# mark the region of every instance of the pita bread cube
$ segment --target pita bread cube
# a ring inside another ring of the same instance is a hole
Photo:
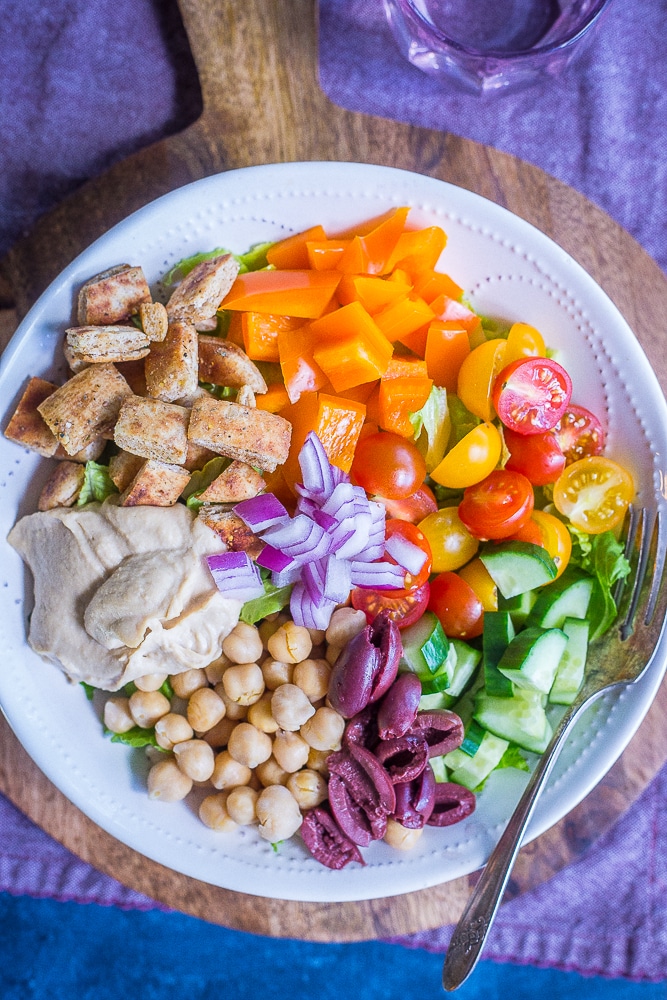
[[[164,341],[153,343],[144,363],[145,369],[146,384],[149,395],[167,402],[174,402],[194,394],[198,387],[197,331],[191,322],[175,321],[170,324]]]
[[[150,459],[143,463],[136,475],[120,497],[120,506],[127,507],[146,505],[151,506],[170,507],[176,503],[190,478],[190,472],[179,466]]]
[[[53,457],[58,449],[58,441],[38,410],[39,405],[58,389],[58,386],[38,377],[31,377],[4,432],[7,438],[45,457]]]
[[[113,430],[123,399],[132,394],[129,385],[112,363],[93,365],[76,374],[38,405],[38,411],[67,453],[73,455],[85,448],[99,437],[113,437]]]
[[[187,429],[189,418],[189,411],[184,407],[149,397],[127,396],[121,405],[114,431],[114,442],[124,450],[143,457],[175,465],[183,465],[186,459],[188,448]]]
[[[165,306],[159,302],[149,302],[140,304],[139,313],[142,329],[150,341],[155,342],[161,342],[165,339],[168,328],[168,315]]]
[[[255,393],[264,394],[267,390],[267,385],[264,378],[254,362],[249,359],[241,347],[221,337],[200,334],[198,341],[199,377],[201,381],[234,388],[249,386]]]
[[[80,326],[95,325],[104,325],[127,322],[139,309],[142,303],[150,302],[153,298],[141,267],[134,267],[128,264],[121,264],[106,270],[88,280],[78,292],[77,321]]]
[[[288,456],[291,437],[291,424],[283,418],[270,412],[244,406],[236,403],[203,396],[196,399],[192,407],[188,435],[189,439],[220,454],[270,472],[285,462]]]
[[[177,287],[171,296],[166,307],[170,320],[177,319],[190,321],[196,327],[200,324],[207,325],[215,316],[217,309],[231,287],[239,271],[239,264],[231,254],[225,254],[202,262],[195,266]]]
[[[99,437],[81,450],[70,456],[60,444],[53,457],[58,460],[69,460],[85,464],[87,461],[95,461],[100,457],[106,446],[107,442],[105,438]]]
[[[205,503],[198,509],[197,518],[217,534],[230,551],[246,551],[251,558],[255,558],[263,549],[265,544],[241,519],[238,515],[221,504]]]
[[[62,461],[57,464],[41,491],[38,502],[38,511],[45,511],[60,507],[72,507],[80,495],[84,483],[85,475],[84,466],[80,463],[69,461]]]
[[[144,358],[149,352],[149,340],[144,332],[133,326],[85,326],[66,329],[66,341],[71,359],[76,363],[126,362]]]
[[[128,487],[130,483],[135,477],[144,463],[144,458],[126,451],[120,451],[109,459],[109,474],[112,481],[121,494]]]
[[[203,502],[236,503],[255,496],[265,489],[265,480],[253,467],[235,459],[203,492],[199,494],[198,499]]]

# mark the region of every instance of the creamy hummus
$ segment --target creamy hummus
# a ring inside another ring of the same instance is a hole
[[[33,572],[35,604],[30,620],[28,642],[38,654],[60,667],[71,678],[113,692],[126,683],[148,673],[175,674],[194,667],[203,667],[221,655],[221,643],[237,622],[242,602],[225,599],[215,586],[204,557],[226,548],[217,535],[181,504],[166,508],[144,506],[124,508],[109,502],[68,509],[60,508],[29,514],[18,521],[7,538]]]

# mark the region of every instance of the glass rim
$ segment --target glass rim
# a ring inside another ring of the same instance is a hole
[[[385,0],[385,3],[405,3],[410,11],[423,27],[436,37],[444,46],[480,61],[492,59],[498,62],[506,62],[550,54],[571,45],[584,35],[613,0],[598,0],[583,22],[576,29],[572,29],[557,41],[544,45],[539,45],[526,49],[517,49],[510,52],[492,49],[481,50],[456,41],[444,33],[441,29],[425,18],[415,4],[415,0]]]

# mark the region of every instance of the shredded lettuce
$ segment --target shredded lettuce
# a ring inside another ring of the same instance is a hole
[[[94,461],[87,461],[84,468],[84,482],[77,501],[77,506],[82,506],[91,502],[101,502],[119,491],[109,476],[108,466],[100,464]]]
[[[238,393],[238,389],[226,386],[220,386],[213,383],[201,382],[198,384],[216,398],[222,400],[234,400]]]
[[[260,571],[264,587],[264,595],[246,602],[241,608],[240,619],[247,624],[253,624],[271,614],[278,612],[288,605],[292,589],[291,585],[278,588],[270,582],[270,573],[262,567]]]
[[[92,701],[96,690],[93,686],[85,682],[81,681],[80,684],[84,690],[88,700]]]
[[[450,394],[448,397],[448,404],[451,423],[451,444],[452,446],[460,441],[472,430],[482,422],[480,418],[467,409],[458,396]]]
[[[195,470],[191,476],[181,495],[181,499],[185,500],[188,507],[195,511],[202,505],[198,498],[224,470],[230,463],[231,459],[221,456],[216,456],[205,464],[201,470]]]
[[[135,727],[124,733],[112,733],[111,730],[105,729],[105,734],[111,736],[111,743],[121,743],[132,747],[139,748],[147,746],[152,746],[158,749],[163,750],[157,742],[153,729],[144,729],[139,727]]]
[[[588,616],[591,622],[590,641],[600,637],[611,627],[617,615],[617,608],[612,595],[612,589],[615,583],[629,574],[631,567],[624,554],[622,545],[611,531],[595,535],[589,535],[567,523],[573,542],[571,563],[578,566],[593,576],[595,583],[588,611]]]
[[[448,404],[448,396],[445,389],[434,385],[423,407],[419,410],[410,414],[409,418],[414,430],[414,439],[418,447],[424,456],[427,472],[432,472],[443,458],[449,442],[451,427],[451,421]]]
[[[231,253],[228,249],[219,247],[210,251],[200,252],[183,259],[176,263],[162,278],[162,283],[166,286],[171,286],[181,281],[200,263]],[[242,254],[231,254],[239,262],[239,273],[263,269],[269,266],[266,256],[267,252],[273,244],[269,242],[252,245],[249,250]]]

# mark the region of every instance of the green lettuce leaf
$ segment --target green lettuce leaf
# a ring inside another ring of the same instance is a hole
[[[231,459],[221,456],[216,456],[204,465],[203,469],[194,471],[180,497],[186,501],[186,505],[192,510],[196,511],[201,505],[198,497],[224,470],[230,463]]]
[[[260,568],[264,589],[264,595],[246,602],[241,608],[240,619],[247,624],[254,624],[268,615],[278,612],[288,605],[292,589],[292,585],[285,586],[280,588],[271,583],[269,570]]]
[[[472,430],[482,422],[480,418],[467,409],[458,396],[450,394],[448,398],[448,404],[451,423],[451,444],[452,446],[460,441]]]
[[[77,506],[82,506],[91,502],[101,502],[118,491],[109,474],[108,466],[100,464],[94,461],[87,461],[84,468],[84,483],[77,501]]]
[[[139,748],[147,746],[152,746],[162,750],[163,748],[159,747],[153,729],[144,729],[139,727],[136,727],[124,733],[113,733],[109,730],[105,728],[105,735],[111,735],[111,743],[121,743],[132,747]]]
[[[81,681],[80,684],[84,690],[88,700],[92,701],[96,690],[93,686],[85,682]]]
[[[445,389],[434,385],[423,407],[409,416],[413,429],[415,442],[424,456],[427,472],[431,472],[440,462],[444,456],[450,438],[451,422],[448,404],[448,396]]]
[[[597,535],[589,535],[568,524],[573,541],[571,564],[579,566],[594,577],[595,583],[588,611],[588,616],[591,622],[590,641],[598,638],[607,632],[617,617],[617,608],[612,595],[612,589],[617,581],[624,578],[629,574],[631,567],[623,551],[623,547],[611,530]]]
[[[162,284],[169,286],[182,281],[198,264],[232,252],[225,248],[219,247],[210,251],[200,252],[183,259],[176,263],[162,278]],[[239,262],[239,274],[262,269],[269,266],[266,257],[267,252],[273,244],[265,242],[253,245],[250,249],[242,254],[231,254]]]

